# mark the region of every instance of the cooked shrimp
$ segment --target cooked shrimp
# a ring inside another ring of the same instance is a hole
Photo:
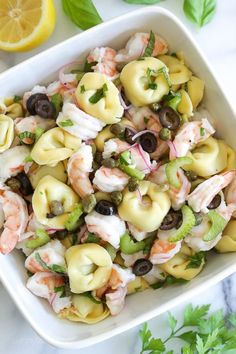
[[[150,37],[150,33],[136,33],[130,38],[125,47],[125,49],[120,50],[116,56],[116,61],[119,62],[128,62],[137,59],[143,55],[148,43]],[[155,56],[161,55],[167,53],[168,49],[168,46],[166,41],[161,37],[155,34],[155,42],[153,51],[152,56],[157,57]]]
[[[198,185],[195,189],[187,198],[189,206],[196,212],[201,212],[207,213],[208,211],[207,207],[214,197],[223,189],[230,184],[233,179],[235,178],[236,174],[236,170],[232,170],[219,174],[220,175],[215,175]]]
[[[0,181],[4,181],[11,177],[17,175],[18,173],[23,171],[26,164],[25,160],[30,154],[30,149],[26,146],[17,146],[5,151],[1,154],[0,155],[0,167],[1,165],[0,174]]]
[[[63,106],[62,111],[58,116],[56,122],[59,126],[62,121],[68,120],[72,122],[72,126],[62,126],[62,129],[79,138],[85,141],[96,138],[98,132],[102,130],[105,125],[105,123],[98,119],[89,115],[78,108],[75,104],[69,102],[65,102]]]
[[[215,130],[207,119],[204,118],[200,121],[195,121],[184,123],[176,135],[173,141],[176,156],[174,157],[170,151],[170,159],[174,159],[176,157],[181,157],[186,156],[189,151],[194,148],[196,144],[205,140],[211,135],[215,133]]]
[[[0,253],[7,254],[11,252],[16,246],[17,242],[21,240],[21,237],[24,232],[26,228],[29,216],[28,214],[27,207],[26,203],[22,197],[15,193],[8,190],[6,190],[1,187],[0,192],[0,203],[2,210],[4,214],[4,218],[3,231],[0,237]]]
[[[90,145],[82,144],[78,151],[72,155],[68,162],[67,168],[68,176],[70,182],[72,186],[76,193],[82,198],[89,194],[93,193],[93,188],[89,178],[89,174],[92,170],[93,155],[92,154],[92,148]]]
[[[16,134],[19,134],[26,131],[34,133],[36,128],[41,128],[45,131],[46,131],[56,126],[56,123],[54,119],[45,119],[38,116],[28,116],[30,117],[22,118],[17,118],[14,120],[15,126],[15,130]]]
[[[60,241],[56,240],[52,240],[45,245],[38,248],[26,258],[25,262],[25,266],[30,272],[35,273],[47,270],[38,262],[37,257],[38,254],[44,263],[45,262],[47,266],[51,266],[55,264],[64,267],[66,266],[64,256],[66,250],[64,246],[62,245]]]
[[[127,293],[127,287],[119,287],[114,291],[111,290],[109,293],[106,293],[106,304],[108,307],[110,311],[111,315],[115,316],[121,312],[124,306],[125,302],[125,297]]]
[[[96,72],[98,72],[104,74],[109,78],[113,80],[114,79],[118,77],[119,73],[116,68],[116,62],[115,60],[117,52],[113,49],[108,47],[103,47],[99,48],[97,47],[90,52],[88,57],[87,58],[88,63],[97,63],[91,68]]]
[[[60,275],[49,273],[51,272],[38,272],[31,276],[28,280],[26,286],[34,295],[47,299],[50,304],[55,312],[58,313],[65,308],[69,308],[71,305],[71,297],[65,296],[61,297],[63,293],[63,289],[66,283],[64,277]],[[60,287],[62,290],[58,291]]]
[[[165,278],[165,273],[164,275],[163,270],[158,267],[158,265],[154,265],[152,269],[145,275],[142,277],[150,284],[154,284],[158,282],[159,281],[163,281]]]
[[[147,232],[140,230],[130,223],[126,223],[128,224],[128,228],[133,237],[138,241],[142,241],[143,240],[149,236],[148,232]]]
[[[93,184],[101,191],[110,193],[114,191],[119,191],[123,190],[128,183],[129,177],[123,172],[120,169],[116,168],[109,168],[102,166],[96,171],[95,176],[93,180]]]
[[[147,152],[143,150],[142,146],[139,144],[134,144],[129,150],[131,154],[132,162],[132,163],[134,166],[136,168],[140,170],[146,174],[148,174],[155,169],[157,164],[155,160],[151,162],[150,156]]]
[[[225,196],[227,204],[235,204],[236,202],[236,178],[234,178],[230,184],[228,186],[225,191]],[[233,216],[236,217],[236,212],[235,213],[234,211]]]
[[[171,242],[168,242],[169,233],[166,231],[159,231],[158,234],[158,238],[154,243],[151,249],[149,260],[154,264],[161,264],[165,263],[172,258],[173,258],[176,253],[178,253],[181,247],[181,242],[179,241],[175,243]]]
[[[90,212],[85,218],[85,221],[87,225],[89,232],[95,233],[105,241],[110,243],[113,247],[118,248],[119,248],[120,241],[120,237],[124,234],[126,229],[124,221],[120,219],[117,215],[108,216],[100,214],[95,211]]]
[[[139,252],[134,253],[130,255],[126,254],[125,255],[122,251],[121,253],[121,256],[124,261],[124,264],[126,267],[130,267],[139,259],[147,258],[147,255],[144,254],[143,251],[139,251]]]
[[[131,145],[126,142],[121,140],[117,138],[112,138],[114,139],[110,139],[104,143],[104,150],[102,155],[104,159],[105,159],[109,158],[113,156],[117,156],[124,151],[130,148]]]

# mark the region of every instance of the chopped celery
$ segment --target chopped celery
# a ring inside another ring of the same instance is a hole
[[[111,258],[112,262],[113,262],[116,257],[117,250],[110,244],[108,242],[105,247],[105,248],[109,254]]]
[[[169,237],[168,241],[171,242],[176,242],[182,240],[190,231],[195,224],[195,217],[193,212],[191,209],[191,208],[186,205],[185,205],[181,208],[182,216],[182,222],[181,226],[177,229],[173,236]]]
[[[120,164],[128,165],[132,164],[132,157],[130,151],[127,150],[123,152],[120,154],[119,161],[120,159]]]
[[[226,226],[227,225],[227,221],[217,212],[213,210],[207,214],[212,224],[208,232],[203,238],[204,241],[210,241],[216,238],[223,230]]]
[[[173,110],[177,111],[178,106],[181,101],[181,95],[179,96],[176,95],[175,97],[171,99],[168,103],[168,106],[172,108]]]
[[[121,170],[125,172],[126,174],[132,177],[134,177],[138,179],[139,180],[143,180],[145,176],[145,174],[141,171],[135,168],[133,168],[130,166],[125,165],[121,165],[119,166]]]
[[[36,235],[37,237],[26,242],[26,247],[30,249],[34,249],[40,247],[44,245],[50,241],[50,238],[47,232],[43,229],[37,229],[36,231]]]
[[[181,187],[181,184],[178,177],[177,173],[179,168],[185,165],[190,164],[194,161],[191,158],[187,157],[179,157],[174,160],[170,161],[166,166],[165,170],[167,179],[168,179],[169,184],[178,189]]]
[[[65,228],[69,231],[73,231],[79,227],[80,225],[80,218],[83,213],[83,211],[82,204],[80,204],[78,203],[68,217],[68,218],[65,224]]]
[[[133,241],[128,233],[126,233],[121,237],[120,242],[120,246],[121,252],[123,252],[125,254],[133,254],[142,250],[144,250],[144,249],[146,245],[145,241],[141,241],[135,242]]]

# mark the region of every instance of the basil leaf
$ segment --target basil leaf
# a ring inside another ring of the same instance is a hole
[[[126,2],[132,4],[138,4],[143,5],[141,4],[150,5],[155,4],[160,2],[165,0],[123,0]]]
[[[63,9],[67,16],[79,27],[83,30],[85,30],[94,26],[102,22],[102,19],[99,14],[94,5],[92,0],[62,0]]]
[[[108,91],[107,83],[102,86],[103,87],[99,89],[89,98],[89,102],[93,104],[95,104],[101,100],[102,98],[106,96],[106,91]]]
[[[54,291],[55,293],[60,292],[61,294],[60,293],[60,298],[66,297],[65,291],[65,287],[63,284],[62,286],[56,287],[54,287]]]
[[[59,122],[59,124],[61,127],[65,127],[72,126],[74,125],[72,121],[69,119],[67,120],[66,120]]]
[[[183,9],[186,16],[189,20],[201,27],[205,25],[211,21],[215,14],[216,10],[216,0],[184,0],[184,2]]]
[[[142,58],[144,57],[148,57],[152,56],[153,50],[154,50],[155,40],[155,35],[151,30],[149,40],[146,48],[143,55],[142,54]]]

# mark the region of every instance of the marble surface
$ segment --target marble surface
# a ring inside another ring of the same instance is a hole
[[[199,31],[191,24],[186,21],[181,9],[181,2],[174,0],[168,0],[159,4],[164,7],[170,10],[178,16],[190,30],[212,65],[214,71],[229,98],[233,103],[236,102],[236,94],[234,83],[236,80],[236,71],[235,67],[236,57],[236,0],[218,1],[218,6],[217,13],[214,19],[210,24]],[[45,343],[31,328],[26,322],[18,311],[1,284],[0,285],[0,301],[1,305],[0,316],[0,353],[17,354],[26,354],[30,353],[39,354],[67,354],[72,351],[67,350],[57,349]],[[48,42],[39,48],[27,53],[15,54],[7,54],[0,51],[0,71],[6,67],[14,65],[31,56],[79,32],[79,29],[70,22],[63,13],[61,7],[61,0],[55,0],[58,18],[56,30]],[[193,304],[210,303],[212,309],[224,308],[226,312],[236,311],[236,275],[233,275],[199,296],[192,299]],[[99,344],[95,346],[75,351],[79,354],[126,354],[138,354],[139,343],[138,342],[138,328],[134,328],[125,333]],[[109,0],[109,7],[107,0],[96,0],[94,1],[102,17],[106,20],[118,15],[131,11],[140,6],[137,5],[129,5],[119,0]],[[166,316],[162,315],[150,321],[149,325],[156,335],[162,335],[166,334]],[[179,317],[185,304],[173,309],[173,313]],[[181,353],[176,347],[175,354]]]

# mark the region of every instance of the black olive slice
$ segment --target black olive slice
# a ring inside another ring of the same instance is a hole
[[[176,211],[172,210],[165,216],[165,217],[161,225],[160,224],[160,229],[163,230],[169,230],[175,227],[179,227],[178,226],[181,221],[182,216],[181,212]]]
[[[109,216],[113,215],[117,213],[117,209],[115,204],[109,201],[105,200],[100,200],[96,205],[94,210],[100,214],[104,215]]]
[[[221,203],[221,197],[218,193],[212,200],[207,207],[207,208],[211,210],[212,209],[216,209]]]
[[[37,94],[32,94],[28,99],[26,103],[26,107],[29,113],[36,116],[35,105],[38,100],[45,100],[49,101],[49,100],[46,94],[40,93],[35,93]]]
[[[153,267],[153,265],[149,260],[145,259],[138,259],[134,264],[132,268],[133,273],[137,276],[142,276],[150,272]]]
[[[147,153],[152,153],[156,150],[157,146],[157,141],[156,136],[152,133],[148,132],[140,136],[140,143],[144,151],[149,152]]]
[[[180,118],[176,111],[174,110],[170,107],[164,107],[160,109],[158,113],[159,113],[159,118],[161,123],[163,127],[167,128],[173,131],[174,130],[178,129],[180,125]]]
[[[35,111],[40,117],[45,118],[54,118],[56,113],[55,106],[50,101],[46,100],[38,100],[35,104]]]

